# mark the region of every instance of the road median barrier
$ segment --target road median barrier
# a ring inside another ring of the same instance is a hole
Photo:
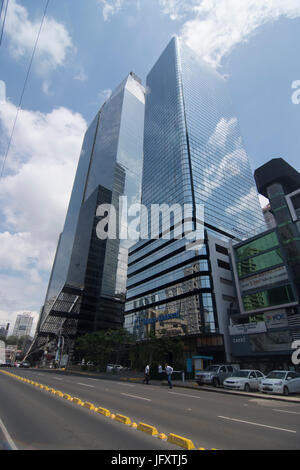
[[[116,414],[115,419],[115,420],[127,425],[130,425],[131,423],[131,419],[128,417],[120,414]]]
[[[98,407],[95,411],[98,413],[108,417],[110,417],[110,413],[111,414],[109,410],[101,407]]]
[[[72,402],[76,404],[78,404],[82,406],[83,406],[84,402],[80,399],[76,397],[73,397]]]
[[[89,402],[84,402],[83,407],[88,409],[91,410],[95,410],[96,407],[91,403]]]
[[[179,446],[182,447],[187,450],[191,450],[195,448],[194,444],[193,443],[190,439],[185,438],[172,433],[171,432],[168,436],[167,440],[168,442]]]
[[[157,430],[154,426],[148,425],[144,423],[140,422],[137,427],[137,430],[144,432],[152,436],[154,436],[158,435],[158,431]]]
[[[64,393],[63,396],[63,398],[69,401],[72,401],[72,399],[71,395]]]

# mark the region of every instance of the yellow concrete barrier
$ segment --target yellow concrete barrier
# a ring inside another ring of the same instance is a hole
[[[98,413],[103,414],[105,416],[109,417],[111,413],[110,412],[110,411],[104,408],[100,407],[99,407],[94,410]]]
[[[95,410],[95,406],[91,403],[87,402],[84,402],[83,406],[88,409],[93,410]]]
[[[69,394],[64,393],[63,395],[63,399],[64,398],[69,401],[73,400],[72,399],[72,395],[71,397]]]
[[[153,426],[145,424],[145,423],[140,422],[137,427],[137,431],[138,430],[142,431],[153,436],[157,435],[158,433],[157,429]]]
[[[116,414],[115,419],[115,420],[127,425],[130,425],[131,423],[131,419],[128,417],[120,414]]]
[[[82,400],[76,397],[73,397],[72,402],[78,404],[82,406],[84,404]]]
[[[177,445],[184,448],[185,449],[190,450],[195,448],[195,447],[193,443],[190,439],[185,438],[171,433],[172,434],[169,434],[167,441],[170,443]]]

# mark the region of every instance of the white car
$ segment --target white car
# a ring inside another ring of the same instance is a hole
[[[117,372],[123,370],[124,368],[123,366],[115,364],[107,364],[106,372],[110,372],[117,371]]]
[[[261,381],[265,376],[258,370],[240,370],[236,372],[231,376],[227,378],[223,383],[224,388],[248,391],[253,390],[258,390]]]
[[[286,371],[280,370],[278,371],[274,370],[269,373],[261,383],[259,389],[262,392],[268,393],[266,392],[278,393],[287,396],[291,393],[300,393],[300,374],[292,371]]]

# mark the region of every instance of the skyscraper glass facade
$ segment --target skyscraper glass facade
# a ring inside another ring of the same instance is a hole
[[[167,46],[147,77],[144,140],[144,158],[142,188],[142,203],[149,209],[152,204],[190,204],[193,209],[192,215],[196,217],[196,206],[204,204],[204,223],[206,231],[213,233],[224,240],[244,238],[265,229],[265,225],[248,159],[227,89],[226,80],[195,55],[191,50],[174,37]],[[209,254],[207,242],[193,250],[186,250],[185,239],[175,240],[171,233],[170,240],[141,240],[130,250],[127,291],[125,326],[141,339],[153,332],[163,331],[167,334],[217,333],[218,321],[214,296],[214,281],[211,276]],[[230,269],[229,264],[223,263],[223,269]],[[157,228],[161,233],[161,223]]]
[[[93,331],[99,329],[121,326],[123,319],[123,304],[126,290],[127,260],[130,241],[120,239],[117,232],[116,239],[100,239],[97,234],[97,225],[102,218],[96,213],[101,204],[112,204],[116,210],[116,218],[118,222],[120,196],[127,196],[128,203],[140,201],[143,148],[144,107],[145,91],[139,78],[131,72],[104,104],[87,130],[84,139],[63,232],[60,237],[44,306],[39,323],[39,333],[45,335],[49,332],[55,333],[72,320],[73,333]]]

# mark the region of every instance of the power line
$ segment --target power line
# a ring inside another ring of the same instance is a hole
[[[11,144],[15,128],[22,102],[24,94],[28,80],[31,68],[36,50],[38,42],[44,21],[50,0],[47,0],[46,3],[42,19],[40,25],[38,33],[33,50],[28,68],[23,87],[16,115],[14,121],[11,134],[9,140],[8,146],[5,155],[4,159],[0,176],[0,182],[1,180],[3,175],[4,169]]]
[[[8,6],[9,0],[7,0],[6,5],[4,16],[2,28],[1,33],[0,40],[0,44],[1,46],[3,36],[4,28],[6,20]],[[2,11],[4,4],[4,2],[5,0],[2,1],[0,17],[1,18]]]

